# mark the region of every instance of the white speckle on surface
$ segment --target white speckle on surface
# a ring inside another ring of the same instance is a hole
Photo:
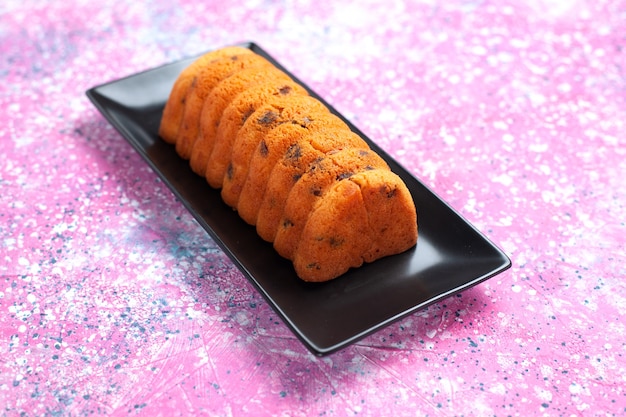
[[[535,143],[528,146],[529,151],[538,153],[542,153],[547,151],[549,147],[547,143]]]
[[[539,387],[535,387],[535,392],[538,398],[545,402],[548,402],[552,400],[553,396],[552,392],[546,389]]]
[[[448,145],[452,145],[456,144],[457,140],[455,136],[449,132],[448,131],[444,126],[440,130],[440,135],[443,139],[444,143]]]
[[[475,55],[482,56],[487,55],[488,51],[484,46],[480,45],[476,45],[471,48],[471,53]]]
[[[457,84],[461,81],[461,77],[457,74],[453,74],[448,77],[448,81],[452,84]]]
[[[583,388],[581,386],[574,382],[572,382],[569,386],[568,388],[570,393],[574,395],[578,395],[582,393],[583,392]]]
[[[502,130],[507,130],[508,128],[508,124],[504,121],[495,121],[493,122],[493,126],[495,129]]]
[[[525,49],[529,47],[531,43],[527,40],[516,38],[514,38],[509,40],[510,45],[514,48],[521,49]]]
[[[397,114],[393,110],[385,108],[386,109],[382,109],[378,116],[378,120],[382,123],[387,123],[391,122],[396,121],[397,117]]]
[[[545,175],[550,175],[552,171],[549,165],[543,164],[538,166],[538,170]]]
[[[507,390],[504,384],[502,383],[498,383],[489,388],[489,392],[491,392],[498,395],[503,395],[505,394]]]
[[[509,186],[513,184],[513,178],[507,174],[505,173],[504,173],[500,175],[493,178],[492,181],[496,183],[499,183],[505,186]]]
[[[557,86],[557,90],[562,93],[567,93],[571,91],[572,89],[572,88],[571,84],[567,83],[562,83]]]
[[[509,216],[507,216],[499,219],[498,224],[502,225],[503,226],[511,226],[513,223],[513,217]]]
[[[531,104],[535,107],[539,107],[546,103],[547,99],[546,96],[538,92],[530,92],[528,93],[528,97],[530,100]],[[545,73],[545,70],[535,66],[534,65],[533,69],[537,74],[541,74]]]

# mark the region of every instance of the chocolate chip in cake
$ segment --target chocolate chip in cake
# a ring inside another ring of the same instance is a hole
[[[261,155],[262,156],[266,158],[269,152],[266,141],[264,139],[262,140],[261,141],[259,147],[259,151]]]

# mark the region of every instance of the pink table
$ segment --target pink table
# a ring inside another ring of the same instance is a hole
[[[10,0],[0,7],[0,374],[1,415],[268,415],[376,415],[614,416],[626,414],[625,268],[626,142],[626,1],[386,1],[309,3],[249,2],[233,8],[220,1],[101,2]],[[408,317],[340,352],[321,359],[309,353],[151,170],[83,95],[89,87],[243,39],[257,42],[313,88],[510,255],[514,267],[497,277]]]

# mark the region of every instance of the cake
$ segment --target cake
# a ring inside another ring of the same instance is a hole
[[[255,227],[260,237],[271,243],[278,254],[292,261],[296,275],[306,282],[323,282],[337,278],[349,270],[384,257],[401,253],[413,247],[417,240],[417,213],[411,194],[401,178],[391,171],[386,162],[370,148],[366,142],[304,88],[264,58],[247,48],[232,46],[202,55],[183,71],[175,81],[163,112],[159,132],[164,141],[173,145],[181,158],[188,159],[192,170],[206,179],[208,186],[219,189],[224,202],[238,212],[242,220]]]

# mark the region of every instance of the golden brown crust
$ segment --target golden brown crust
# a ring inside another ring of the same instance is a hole
[[[357,184],[360,188],[366,210],[368,214],[368,222],[371,229],[370,248],[362,255],[365,262],[371,262],[379,258],[403,252],[413,246],[416,242],[418,232],[417,227],[417,215],[412,197],[404,182],[394,173],[388,170],[373,170],[360,173],[351,177],[350,181]]]
[[[369,248],[369,242],[368,213],[365,208],[359,186],[349,180],[337,181],[318,203],[309,216],[293,256],[294,266],[299,277],[306,281],[315,282],[324,281],[338,276],[344,273],[351,267],[355,268],[361,266],[363,262],[362,254]]]

